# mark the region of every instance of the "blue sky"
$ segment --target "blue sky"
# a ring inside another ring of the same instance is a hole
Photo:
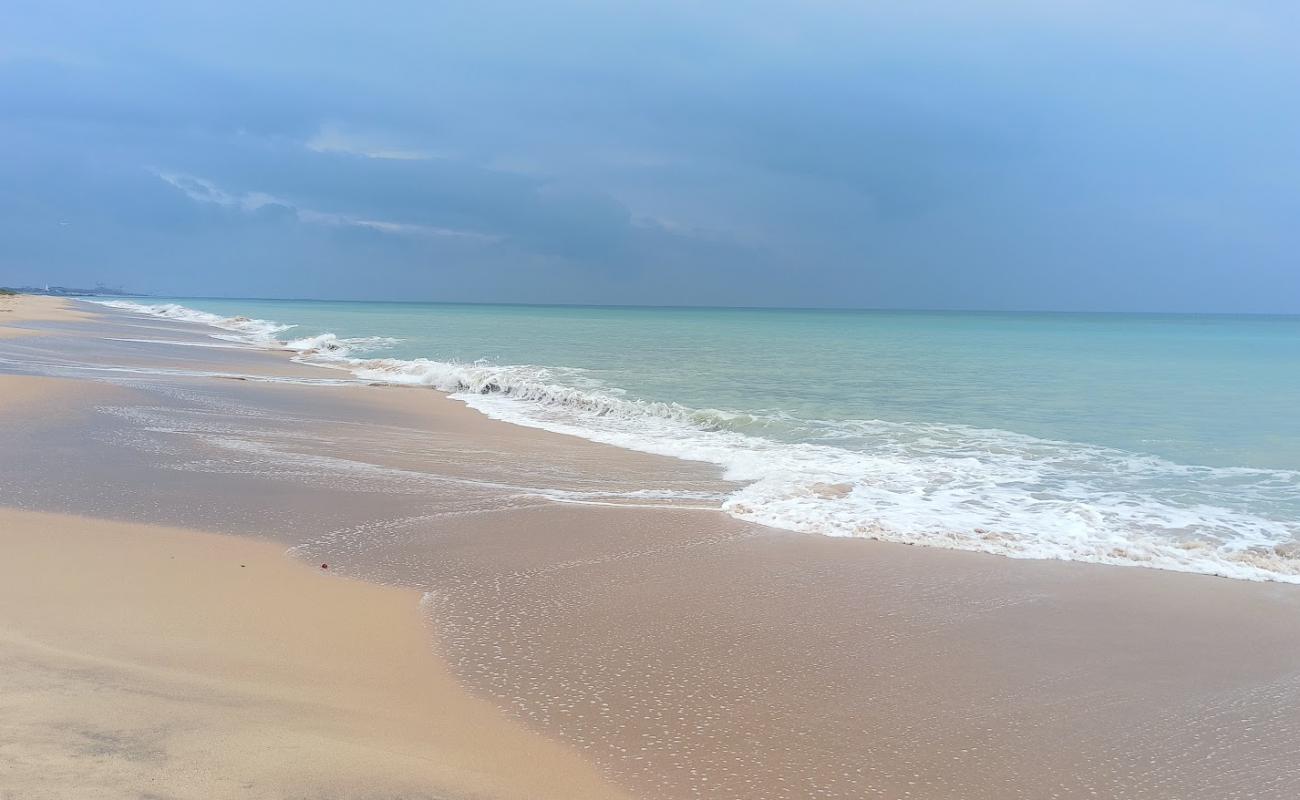
[[[0,283],[116,284],[162,294],[478,301],[1023,309],[1300,312],[1300,26],[1300,5],[1293,2],[1063,2],[546,3],[217,3],[10,3],[0,39]]]

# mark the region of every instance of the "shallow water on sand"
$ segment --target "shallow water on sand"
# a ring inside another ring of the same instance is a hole
[[[739,485],[722,503],[732,516],[801,532],[881,539],[1017,556],[1140,565],[1253,579],[1300,581],[1300,321],[1298,317],[924,313],[706,309],[590,308],[242,300],[108,301],[128,311],[217,326],[215,343],[289,348],[307,362],[340,367],[365,380],[441,387],[489,416],[652,453],[713,463]]]
[[[213,349],[208,329],[115,314],[66,334],[0,342],[0,370],[95,379],[48,412],[0,421],[0,485],[6,505],[274,537],[311,564],[329,563],[329,573],[418,588],[443,655],[465,683],[536,729],[563,739],[640,797],[826,798],[1274,797],[1294,795],[1300,779],[1294,757],[1299,699],[1295,587],[1064,563],[1041,563],[782,532],[680,505],[719,505],[736,490],[711,465],[656,457],[494,422],[432,392],[362,385],[344,373],[308,368],[257,348]]]

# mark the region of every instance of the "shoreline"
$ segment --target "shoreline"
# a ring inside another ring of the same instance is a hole
[[[538,736],[463,688],[438,654],[420,591],[365,582],[314,569],[273,540],[7,507],[0,494],[0,664],[7,680],[0,707],[0,794],[20,798],[175,796],[217,798],[354,797],[379,793],[392,797],[493,798],[571,797],[598,800],[625,796],[565,745]],[[40,433],[87,413],[86,402],[132,402],[123,390],[79,378],[0,375],[0,414]],[[51,335],[26,324],[77,321],[94,318],[58,298],[26,298],[37,302],[0,320],[0,337]]]
[[[598,773],[637,797],[828,797],[1025,798],[1086,796],[1200,798],[1283,796],[1300,788],[1300,766],[1291,763],[1300,724],[1300,598],[1292,586],[1066,562],[1038,562],[958,551],[795,534],[754,526],[708,510],[556,504],[556,491],[594,495],[628,486],[706,478],[682,463],[491,420],[440,395],[369,388],[201,378],[201,369],[275,373],[276,353],[171,347],[103,338],[122,323],[111,315],[93,315],[58,329],[58,346],[28,338],[22,352],[36,372],[58,373],[55,353],[81,364],[183,366],[196,374],[112,373],[110,382],[72,379],[78,391],[49,391],[68,403],[28,402],[5,412],[5,382],[68,379],[0,376],[0,448],[13,456],[0,466],[1,505],[126,522],[269,539],[309,563],[329,562],[331,581],[280,558],[309,584],[332,585],[335,574],[430,594],[421,612],[433,628],[450,683],[484,705],[468,717],[526,727],[528,747],[557,747],[569,777]],[[85,588],[99,576],[82,564],[61,577]],[[396,700],[419,695],[410,676],[391,687]],[[516,778],[517,765],[493,759],[490,774]],[[167,592],[142,592],[144,608],[169,603]],[[285,372],[309,378],[317,369],[284,363]],[[212,633],[182,626],[196,642]]]
[[[358,356],[351,349],[401,341],[351,330],[358,338],[342,338],[330,331],[294,338],[292,324],[243,316],[224,317],[171,302],[145,306],[133,301],[85,300],[141,320],[172,320],[245,347],[279,355],[291,365],[347,374],[346,382],[433,389],[495,421],[703,466],[727,476],[726,489],[711,499],[726,516],[750,523],[807,534],[891,542],[1033,560],[1063,560],[1300,585],[1300,562],[1285,519],[1221,504],[1221,493],[1245,490],[1221,475],[1203,486],[1191,481],[1182,492],[1202,503],[1138,493],[1112,485],[1123,501],[1104,494],[1093,503],[1045,488],[1035,493],[1018,487],[1017,480],[1001,479],[1013,488],[973,497],[952,485],[961,453],[930,457],[921,453],[916,464],[892,462],[887,470],[864,452],[713,429],[694,418],[716,412],[626,396],[619,390],[588,390],[531,375],[532,367],[497,366],[412,358]],[[1144,469],[1153,484],[1165,469],[1183,473],[1218,469],[1167,462],[1158,456],[1113,450],[1104,446],[1040,439],[1038,446],[1066,448],[1054,457],[1067,460],[1079,456],[1068,448],[1106,451],[1109,459],[1090,468],[1131,473],[1130,459],[1150,461]],[[1024,479],[1049,485],[1066,477],[1040,466],[1054,459],[1041,453],[1020,454],[1048,474]],[[888,512],[896,506],[919,513],[900,524]],[[909,498],[931,494],[941,498],[910,507]],[[990,429],[986,434],[1017,439],[1022,434]],[[1282,470],[1272,478],[1285,484],[1295,476]],[[824,467],[848,457],[856,467]],[[981,461],[985,470],[999,471],[1000,465]],[[974,502],[973,518],[959,506]],[[895,480],[916,468],[920,476]]]

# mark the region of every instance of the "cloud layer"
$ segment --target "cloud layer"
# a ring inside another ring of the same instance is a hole
[[[1292,46],[1300,27],[1293,5],[1252,0],[1230,6],[1200,2],[920,2],[898,9],[870,4],[482,4],[372,3],[353,11],[311,4],[134,4],[134,14],[86,3],[17,3],[0,39],[0,277],[0,283],[105,281],[163,293],[551,302],[1300,312],[1300,193],[1300,57]]]

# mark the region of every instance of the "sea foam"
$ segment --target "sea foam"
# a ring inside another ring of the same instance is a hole
[[[966,426],[862,420],[808,420],[639,400],[613,387],[575,385],[566,371],[542,366],[363,357],[365,352],[394,345],[388,337],[341,338],[329,333],[296,339],[282,338],[293,326],[245,317],[222,317],[173,304],[146,305],[124,301],[96,301],[115,309],[217,327],[216,337],[252,347],[288,350],[301,362],[349,370],[359,380],[434,387],[495,419],[572,435],[633,450],[715,464],[738,487],[720,506],[733,517],[794,531],[978,551],[1020,558],[1062,559],[1203,573],[1242,579],[1300,582],[1300,521],[1258,511],[1300,498],[1300,473],[1284,470],[1190,466],[1121,450]],[[755,433],[767,427],[788,433],[781,439]]]

